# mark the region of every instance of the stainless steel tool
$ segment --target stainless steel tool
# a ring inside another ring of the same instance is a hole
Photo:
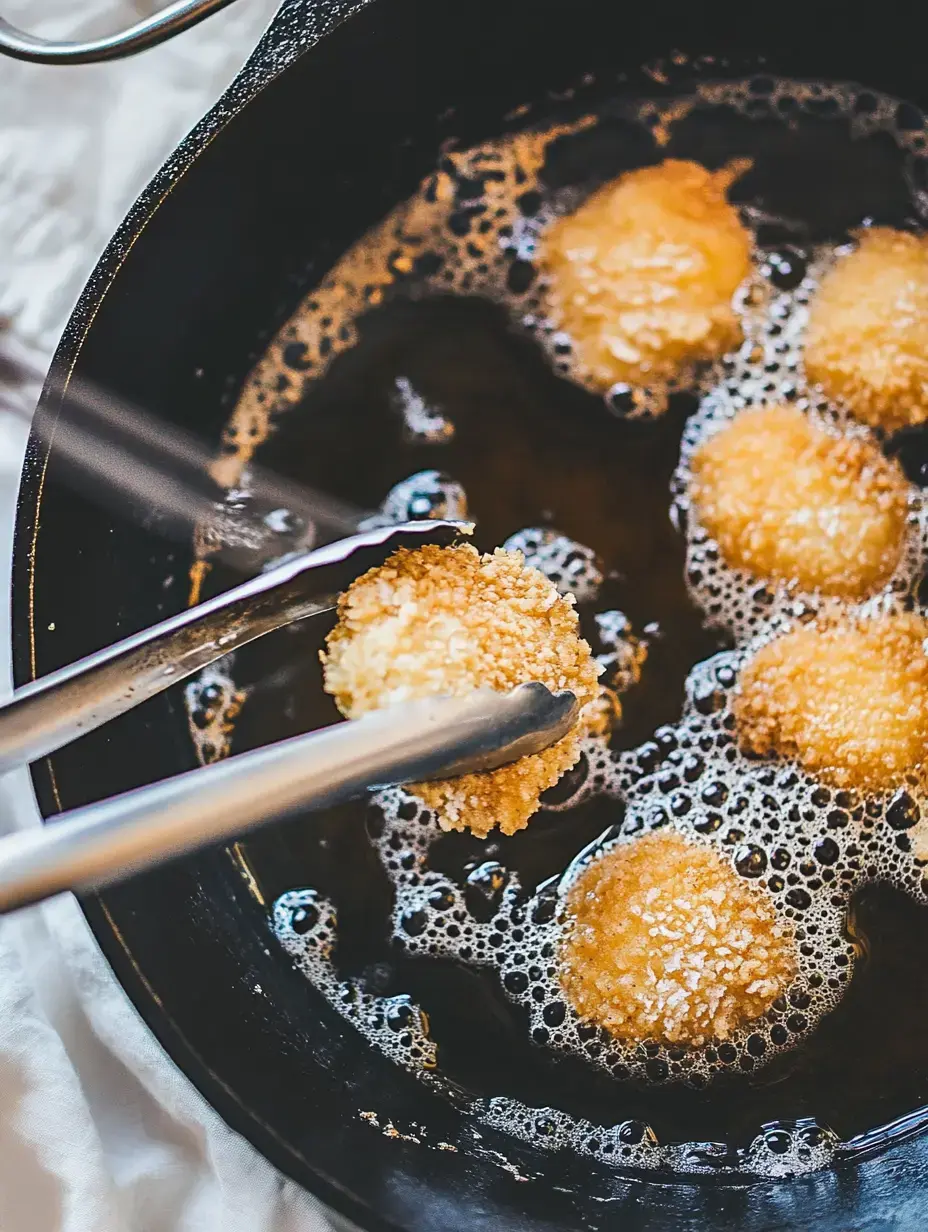
[[[226,592],[23,687],[0,710],[0,773],[47,755],[266,633],[331,609],[343,589],[399,546],[448,545],[470,528],[464,523],[436,519],[370,528],[308,551],[318,534],[343,534],[373,520],[363,512],[251,466],[247,488],[256,507],[235,523],[201,480],[209,473],[210,455],[202,444],[100,390],[73,381],[53,390],[60,406],[47,442],[89,493],[174,536],[208,532],[211,553],[239,567],[259,569],[273,550],[291,549],[278,564]],[[551,694],[541,683],[528,683],[506,695],[483,689],[463,698],[431,698],[272,745],[67,814],[43,829],[0,839],[0,911],[14,909],[67,889],[88,890],[127,876],[139,869],[300,809],[316,809],[378,786],[489,769],[546,747],[564,735],[576,720],[577,700],[571,692]],[[3,383],[41,384],[41,374],[8,337],[0,348],[0,409]],[[268,535],[260,506],[295,514],[297,532],[286,545]]]
[[[194,539],[209,548],[210,557],[246,574],[254,573],[270,560],[295,551],[306,551],[332,539],[352,535],[369,524],[373,510],[360,509],[323,492],[285,478],[251,459],[232,493],[218,486],[211,476],[217,449],[181,428],[129,403],[126,399],[74,375],[46,374],[38,356],[0,323],[0,410],[31,423],[31,410],[43,389],[56,414],[40,416],[32,425],[34,436],[52,451],[58,476],[89,500],[163,537],[189,545]]]
[[[319,809],[358,795],[369,788],[490,769],[547,747],[568,732],[577,717],[577,698],[568,691],[553,694],[538,682],[529,682],[506,694],[481,689],[461,698],[429,698],[394,707],[308,735],[295,737],[59,816],[43,828],[0,839],[0,912],[14,910],[66,890],[88,891],[123,878],[143,868],[304,809]]]
[[[230,4],[233,0],[176,0],[164,8],[144,18],[127,29],[95,39],[81,42],[64,42],[35,36],[19,29],[0,17],[0,54],[33,63],[70,65],[93,63],[126,57],[156,45],[191,27]]]
[[[338,593],[370,567],[379,564],[398,546],[413,548],[429,543],[449,544],[463,531],[462,523],[432,520],[375,529],[330,544],[282,564],[210,600],[16,690],[11,701],[0,708],[0,773],[40,758],[96,728],[243,645],[284,626],[334,607]]]

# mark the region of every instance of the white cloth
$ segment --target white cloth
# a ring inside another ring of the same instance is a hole
[[[220,1120],[165,1055],[113,978],[72,898],[65,898],[0,921],[0,1229],[9,1232],[316,1232],[333,1227],[314,1200],[278,1173]],[[74,302],[103,245],[153,171],[231,79],[274,11],[276,0],[243,0],[166,45],[124,62],[76,68],[37,67],[0,59],[0,315],[9,319],[16,334],[48,359]],[[3,16],[27,29],[54,37],[89,37],[131,23],[160,5],[160,0],[41,0],[3,0]],[[9,559],[15,492],[26,431],[21,422],[0,415],[0,558]],[[39,824],[27,773],[0,779],[0,828]],[[0,602],[0,687],[8,688],[9,626],[6,602]]]

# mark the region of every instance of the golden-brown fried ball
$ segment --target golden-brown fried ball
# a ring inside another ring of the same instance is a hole
[[[840,258],[824,278],[811,304],[805,351],[806,372],[811,382],[818,383],[829,398],[843,401],[854,415],[871,425],[893,430],[928,420],[928,236],[917,236],[882,227],[861,232],[857,249]]]
[[[794,978],[798,967],[794,939],[787,926],[777,921],[772,903],[762,890],[745,882],[714,849],[689,841],[674,831],[663,831],[617,846],[598,858],[583,872],[568,894],[568,926],[561,952],[561,984],[569,1002],[582,1018],[598,1023],[620,1040],[694,1044],[727,1039],[737,1027],[763,1015]]]
[[[759,577],[797,583],[803,590],[849,599],[861,598],[886,584],[900,561],[906,530],[908,488],[902,470],[868,441],[831,435],[796,408],[781,406],[746,410],[702,445],[693,458],[693,499],[703,526],[718,543],[726,563]]]
[[[588,644],[579,637],[577,616],[572,604],[538,570],[525,566],[521,553],[501,551],[481,556],[471,545],[444,548],[429,546],[413,551],[402,549],[352,583],[339,600],[337,622],[323,655],[325,686],[344,715],[354,718],[396,703],[433,695],[463,695],[481,686],[505,692],[524,682],[538,680],[552,690],[571,689],[583,706],[598,697],[598,669]],[[436,812],[443,829],[469,829],[482,838],[497,825],[506,835],[523,828],[539,806],[539,796],[579,759],[581,737],[590,727],[584,722],[552,747],[495,770],[419,784],[411,790]]]
[[[742,669],[734,706],[739,739],[750,752],[795,757],[807,771],[838,786],[880,792],[892,789],[910,772],[919,773],[928,750],[928,622],[913,613],[899,613],[870,618],[843,618],[797,628],[762,646]]]
[[[603,391],[618,382],[638,386],[660,386],[685,373],[693,364],[717,357],[741,342],[741,326],[732,307],[732,295],[750,270],[751,239],[726,197],[726,189],[748,166],[742,161],[712,173],[694,162],[668,160],[659,165],[629,172],[600,189],[573,213],[555,221],[541,239],[540,261],[550,280],[549,307],[554,321],[572,340],[582,368]]]

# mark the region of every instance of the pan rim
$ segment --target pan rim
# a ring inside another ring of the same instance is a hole
[[[174,1022],[154,1015],[144,976],[135,966],[132,954],[111,920],[107,921],[104,903],[97,895],[81,902],[84,913],[111,966],[149,1028],[177,1065],[232,1128],[245,1135],[269,1161],[288,1175],[294,1175],[283,1158],[299,1160],[315,1176],[312,1191],[348,1219],[361,1219],[370,1232],[399,1232],[405,1225],[383,1219],[374,1208],[348,1192],[280,1138],[249,1109],[202,1060]],[[292,63],[292,58],[283,63],[269,60],[266,78],[247,87],[230,110],[216,121],[213,111],[196,127],[140,197],[104,253],[73,314],[54,361],[59,371],[70,371],[78,357],[97,310],[137,236],[210,141],[266,86]],[[42,478],[47,457],[32,438],[24,470],[17,517],[17,558],[26,583],[30,587],[36,564],[33,534],[38,524],[42,502]],[[30,620],[28,645],[14,648],[14,669],[18,684],[35,676],[33,631]],[[32,768],[37,791],[41,783],[53,790],[54,774],[50,761]],[[14,587],[14,626],[21,624],[23,586]],[[287,0],[281,12],[303,13],[303,0]],[[194,1076],[199,1067],[210,1080],[210,1095],[206,1094],[199,1078]],[[340,20],[366,6],[371,0],[359,0]],[[38,414],[54,415],[54,408],[43,399]],[[173,160],[189,146],[190,158],[175,165]],[[311,46],[305,46],[293,58],[300,58]],[[228,1092],[227,1106],[217,1092]],[[237,1116],[247,1121],[247,1129],[236,1121]],[[264,1132],[271,1136],[266,1145]]]

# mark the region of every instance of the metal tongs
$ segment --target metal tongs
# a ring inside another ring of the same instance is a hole
[[[81,42],[66,42],[38,37],[15,27],[0,16],[0,54],[33,63],[71,65],[103,62],[129,56],[159,44],[226,7],[233,0],[174,0],[168,6],[145,17],[127,29],[98,38]]]
[[[490,769],[546,747],[567,733],[576,720],[577,702],[572,692],[553,693],[534,681],[505,694],[481,689],[466,697],[424,699],[284,741],[61,815],[49,826],[0,839],[0,912],[21,907],[65,890],[88,891],[119,880],[144,867],[301,810],[324,808],[377,787]],[[461,531],[458,523],[433,521],[376,530],[334,543],[279,567],[220,596],[22,688],[0,712],[0,772],[41,757],[101,725],[235,649],[271,631],[334,607],[338,590],[397,546],[451,541]]]
[[[65,890],[89,891],[123,878],[147,866],[300,810],[322,808],[378,787],[490,769],[547,747],[566,734],[577,720],[577,700],[571,692],[553,693],[534,681],[505,694],[481,689],[463,698],[426,698],[262,748],[58,816],[51,825],[0,839],[0,912],[15,909]],[[293,556],[219,596],[20,688],[0,711],[0,773],[38,759],[102,725],[241,646],[282,627],[332,609],[342,589],[397,548],[452,543],[466,528],[461,522],[432,520],[377,527]],[[54,446],[80,468],[96,467],[107,491],[133,494],[150,524],[154,499],[175,518],[182,507],[178,485],[152,483],[153,458],[173,468],[202,461],[192,443],[94,392],[78,389],[67,396],[84,411],[54,423]],[[355,516],[329,500],[252,470],[250,484],[269,499],[284,496],[301,510],[305,524],[322,519],[340,529]],[[193,492],[189,503],[200,518],[208,504]],[[0,354],[8,368],[15,359]],[[108,448],[98,447],[103,432]],[[144,444],[145,459],[135,456]]]

